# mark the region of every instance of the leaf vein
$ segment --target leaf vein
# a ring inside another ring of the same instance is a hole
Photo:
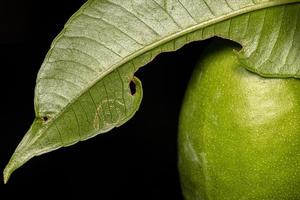
[[[88,115],[86,111],[87,110],[83,108],[85,107],[83,107],[81,102],[79,99],[79,102],[78,100],[79,104],[85,115],[86,119],[88,123],[89,125],[90,123],[90,119],[89,121]]]
[[[143,44],[139,42],[134,38],[124,31],[120,29],[120,28],[113,24],[112,24],[103,18],[94,17],[87,14],[84,14],[92,18],[96,18],[95,19],[99,20],[107,25],[108,25],[115,29],[119,31],[129,38],[133,41],[142,46]],[[99,12],[98,9],[97,11]]]
[[[163,12],[168,15],[171,20],[175,23],[178,28],[183,29],[183,27],[179,24],[178,24],[171,14],[167,11],[158,3],[154,0],[151,1],[153,2],[159,7],[160,7]]]
[[[286,63],[288,62],[287,60],[289,56],[292,51],[291,50],[293,46],[296,35],[296,32],[298,24],[297,21],[298,23],[299,16],[300,14],[297,14],[295,21],[295,25],[292,27],[294,27],[292,31],[293,31],[292,36],[293,34],[292,39],[292,41],[290,46],[288,48],[288,53],[286,57],[284,62],[282,63]],[[300,6],[297,8],[298,12],[296,13],[300,13],[299,10],[300,10]],[[299,44],[298,47],[300,46]]]
[[[73,106],[71,108],[72,112],[73,111],[75,119],[76,119],[77,128],[77,132],[79,139],[80,142],[82,139],[80,132],[80,124],[76,113]]]
[[[56,80],[67,83],[68,84],[72,85],[78,88],[78,89],[82,89],[82,87],[80,85],[76,84],[73,82],[69,80],[55,77],[45,77],[47,76],[43,77],[43,80]]]
[[[116,70],[121,82],[122,86],[122,97],[124,105],[125,116],[127,116],[127,107],[125,99],[125,94],[124,96],[125,90],[124,83],[122,77],[120,73],[119,68],[116,69]]]
[[[100,63],[98,59],[97,59],[93,56],[85,52],[80,49],[79,49],[72,47],[73,48],[69,47],[63,47],[65,48],[61,47],[54,47],[57,49],[65,50],[76,51],[80,54],[86,55],[87,56],[93,60],[99,65],[100,65]],[[54,61],[47,61],[51,63],[52,62]]]
[[[67,71],[62,68],[61,68],[55,67],[57,68],[53,68],[53,70],[58,71],[62,73],[64,73],[72,76],[68,76],[71,78],[73,77],[74,79],[72,80],[79,80],[83,83],[81,84],[87,84],[88,82],[82,78],[82,77],[77,74],[74,73],[70,71]],[[55,78],[57,78],[56,76]],[[39,81],[41,81],[40,79]],[[43,78],[44,80],[44,77]]]
[[[89,93],[90,98],[92,101],[95,108],[95,112],[99,119],[100,121],[101,118],[98,111],[98,108],[94,100],[94,98],[93,98],[91,93],[89,89],[88,91],[88,95]]]
[[[55,121],[54,124],[54,125],[56,128],[60,138],[61,143],[64,147],[65,144],[63,140],[62,134],[57,125]]]
[[[281,33],[282,29],[282,25],[283,21],[282,18],[279,23],[279,30],[278,30],[275,38],[277,39],[274,39],[274,42],[271,48],[270,48],[271,50],[268,56],[267,56],[265,61],[260,65],[263,66],[267,59],[268,60],[273,60],[269,57],[273,55],[275,47],[276,47],[279,41],[279,37]],[[284,17],[285,9],[285,5],[283,8],[283,14],[282,14]]]
[[[122,56],[118,53],[112,49],[108,47],[99,41],[90,37],[84,36],[78,36],[66,35],[64,36],[72,39],[80,39],[89,40],[96,43],[101,46],[103,47],[110,52],[111,52],[118,57],[122,58]]]
[[[181,1],[182,0],[178,0],[179,3],[190,17],[193,21],[195,25],[196,24],[198,23],[194,16],[192,16],[192,15],[184,5]]]
[[[228,7],[232,10],[235,10],[233,8],[228,1],[229,0],[225,0],[226,3]]]
[[[104,79],[102,83],[106,94],[107,99],[106,97],[107,100],[108,108],[110,114],[111,122],[112,124],[113,122],[113,115],[111,109],[109,98],[108,92]]]
[[[78,66],[81,66],[97,74],[100,73],[88,65],[82,63],[74,60],[56,60],[54,61],[48,62],[52,64],[61,63],[59,62],[66,63],[64,62],[68,63],[72,63]]]
[[[208,9],[210,13],[214,16],[216,16],[215,12],[213,10],[209,5],[207,2],[207,0],[203,0],[204,3]]]
[[[104,1],[111,4],[116,6],[125,11],[142,23],[147,27],[154,33],[158,36],[160,36],[160,35],[157,31],[144,21],[138,17],[132,12],[126,8],[114,2],[112,2],[108,0],[102,0]]]

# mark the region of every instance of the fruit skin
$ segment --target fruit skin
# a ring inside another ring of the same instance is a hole
[[[179,158],[178,162],[183,193],[186,200],[300,200],[300,80],[292,79],[286,79],[264,78],[241,67],[233,51],[235,47],[231,43],[220,41],[211,46],[196,67],[188,86],[182,107],[179,123]]]

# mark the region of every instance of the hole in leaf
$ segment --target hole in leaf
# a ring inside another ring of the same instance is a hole
[[[131,95],[134,95],[136,92],[136,85],[134,81],[132,79],[129,84],[130,91]]]
[[[46,116],[42,117],[43,122],[46,122],[50,119]]]

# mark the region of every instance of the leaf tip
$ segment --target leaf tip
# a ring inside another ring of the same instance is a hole
[[[30,142],[34,136],[37,136],[33,133],[37,133],[37,131],[39,127],[39,123],[35,120],[34,122],[28,132],[27,132],[11,157],[3,172],[3,180],[5,185],[8,181],[12,173],[33,157],[35,154],[34,148],[32,148],[32,143]]]
[[[32,152],[26,150],[21,149],[21,151],[17,151],[20,149],[17,149],[12,156],[5,168],[3,172],[3,180],[5,185],[8,181],[11,175],[15,170],[19,168],[34,156],[32,153]]]
[[[11,175],[15,170],[16,168],[13,163],[14,162],[9,161],[9,162],[6,166],[3,172],[3,178],[4,184],[8,184],[7,183]]]

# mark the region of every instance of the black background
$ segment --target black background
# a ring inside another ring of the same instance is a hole
[[[11,199],[17,196],[27,199],[62,198],[69,198],[77,197],[87,199],[100,199],[107,200],[128,198],[145,200],[162,199],[182,200],[177,165],[177,129],[180,106],[189,77],[202,49],[208,41],[189,44],[176,52],[161,54],[152,62],[139,70],[135,75],[142,80],[144,91],[144,97],[139,111],[128,123],[119,128],[114,129],[110,133],[101,135],[87,141],[78,143],[74,146],[58,150],[33,159],[15,172],[7,185],[3,185],[1,177],[0,190],[0,199],[6,195]],[[81,0],[25,0],[0,0],[0,35],[1,97],[0,171],[3,170],[15,148],[29,127],[34,118],[33,101],[33,95],[36,75],[51,42],[60,31],[67,20],[85,1]]]

